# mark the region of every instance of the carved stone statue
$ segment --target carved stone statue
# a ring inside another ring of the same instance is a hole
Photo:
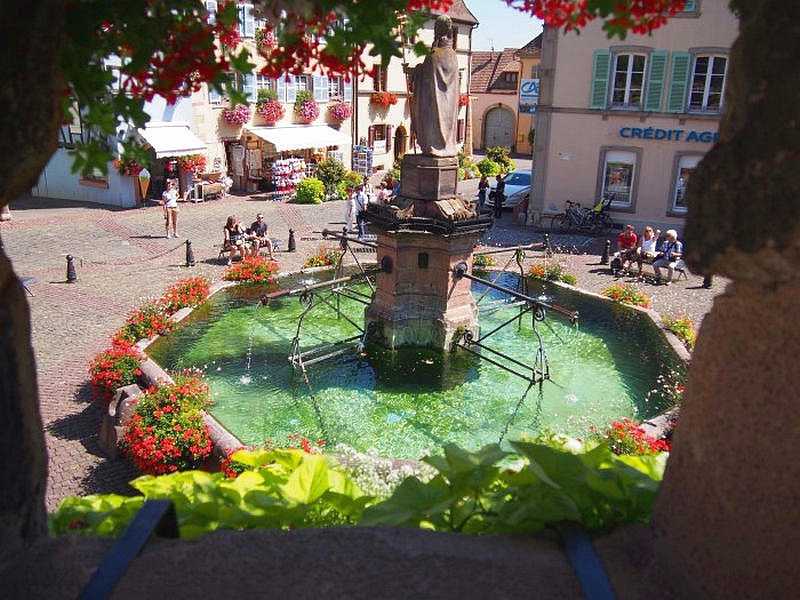
[[[459,87],[459,71],[456,53],[453,47],[454,30],[451,19],[446,14],[438,17],[435,23],[435,38],[431,52],[422,63],[406,70],[413,96],[411,104],[412,135],[420,146],[422,154],[440,157],[457,156],[457,130]]]

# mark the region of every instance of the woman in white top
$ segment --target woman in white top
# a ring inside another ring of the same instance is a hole
[[[651,262],[657,256],[657,242],[661,232],[658,230],[654,231],[651,226],[646,226],[641,240],[641,245],[637,250],[638,275],[641,276],[643,263],[645,261]]]
[[[168,180],[167,188],[162,195],[162,204],[165,218],[166,236],[168,238],[173,237],[178,239],[177,228],[178,202],[178,197],[177,182],[173,180]],[[170,227],[172,230],[172,234],[170,234]]]

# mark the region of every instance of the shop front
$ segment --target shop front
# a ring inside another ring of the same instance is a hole
[[[139,134],[151,149],[151,160],[147,168],[150,174],[151,180],[147,196],[157,200],[166,187],[167,180],[178,181],[180,198],[188,198],[195,194],[196,183],[203,179],[214,179],[214,173],[206,173],[206,144],[194,134],[186,123],[151,122],[144,128],[139,130]]]

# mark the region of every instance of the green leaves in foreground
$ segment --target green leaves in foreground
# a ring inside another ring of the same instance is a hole
[[[235,479],[226,479],[222,474],[191,471],[155,477],[144,475],[130,484],[144,495],[130,498],[114,495],[67,498],[51,518],[51,530],[56,534],[75,532],[118,537],[146,499],[171,499],[175,504],[182,537],[191,538],[222,528],[227,529],[323,527],[343,525],[400,526],[469,533],[531,533],[562,521],[578,522],[591,531],[607,530],[624,523],[648,521],[667,456],[616,456],[605,444],[587,448],[555,438],[534,442],[512,442],[513,453],[492,444],[472,453],[450,444],[444,448],[444,455],[423,459],[438,471],[427,483],[414,476],[404,480],[387,500],[364,495],[347,473],[326,456],[291,450],[240,451],[231,457],[248,468]]]

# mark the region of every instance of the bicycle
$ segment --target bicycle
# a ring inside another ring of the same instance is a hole
[[[614,222],[608,212],[609,207],[615,198],[615,194],[605,194],[602,200],[597,203],[591,209],[582,207],[580,203],[567,200],[565,212],[551,218],[551,228],[563,233],[577,230],[583,232],[596,234],[605,232],[614,226]]]

